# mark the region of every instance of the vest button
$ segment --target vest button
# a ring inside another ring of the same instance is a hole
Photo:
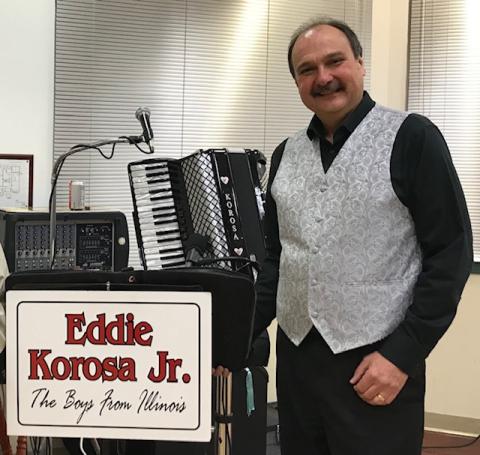
[[[320,192],[322,192],[322,193],[326,191],[328,187],[325,185],[321,185],[319,188]]]
[[[316,254],[320,253],[319,252],[319,248],[318,247],[314,247],[313,249],[313,253]]]

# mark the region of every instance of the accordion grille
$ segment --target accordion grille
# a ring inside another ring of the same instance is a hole
[[[205,258],[220,258],[229,256],[229,250],[222,217],[221,204],[218,193],[218,188],[210,154],[202,152],[198,152],[181,160],[181,164],[188,200],[193,227],[194,231],[209,238],[210,242],[204,255]],[[230,263],[226,261],[217,263],[216,266],[228,269],[231,269]]]

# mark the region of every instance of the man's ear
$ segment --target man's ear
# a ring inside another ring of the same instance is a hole
[[[364,65],[364,61],[362,57],[359,57],[358,60],[359,64],[361,65],[362,69],[363,76],[367,75],[366,74],[366,69]]]

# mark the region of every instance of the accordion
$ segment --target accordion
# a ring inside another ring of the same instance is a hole
[[[229,270],[251,272],[250,263],[263,261],[265,254],[264,236],[262,223],[263,213],[263,196],[258,169],[264,162],[263,154],[255,150],[233,149],[211,149],[199,151],[182,159],[150,159],[129,163],[128,171],[133,203],[133,217],[140,256],[144,270],[186,266],[191,236],[200,235],[207,240],[206,247],[197,265],[208,264]]]

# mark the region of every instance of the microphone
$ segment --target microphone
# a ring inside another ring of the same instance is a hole
[[[186,266],[191,267],[200,261],[201,261],[207,247],[208,241],[207,237],[204,236],[197,233],[193,233],[185,242],[186,260]]]
[[[150,124],[150,113],[151,115],[150,109],[144,107],[140,107],[135,111],[135,116],[140,123],[142,127],[143,133],[143,137],[145,142],[149,147],[151,153],[155,152],[154,151],[153,139],[154,137],[153,131]]]

